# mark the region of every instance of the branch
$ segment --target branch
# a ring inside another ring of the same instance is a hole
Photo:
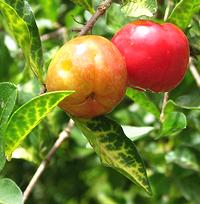
[[[64,38],[66,34],[66,30],[67,31],[65,27],[62,27],[56,30],[56,31],[45,34],[41,36],[41,41],[46,41],[50,39],[55,39],[64,37],[62,38]]]
[[[192,60],[190,57],[190,63],[189,68],[191,72],[191,73],[193,76],[195,80],[198,87],[200,88],[200,75],[197,70],[193,63],[192,64]]]
[[[163,102],[160,116],[160,121],[163,122],[164,120],[164,110],[168,100],[169,94],[168,92],[165,92],[163,98]]]
[[[68,138],[70,134],[72,128],[74,124],[73,120],[71,118],[66,128],[60,133],[58,138],[48,153],[46,157],[41,163],[38,168],[27,187],[24,192],[23,195],[23,199],[24,203],[28,198],[34,187],[42,174],[48,165],[54,155],[59,147],[60,147],[64,140]],[[79,34],[79,36],[81,36],[87,34],[88,31],[90,31],[100,16],[102,16],[105,12],[110,6],[112,2],[112,0],[106,0],[100,4],[97,9],[93,16],[92,16],[86,24],[81,30]],[[50,34],[45,35],[42,37],[41,38],[43,41],[51,38],[61,34],[66,31],[62,28],[59,30]],[[42,94],[46,92],[46,87],[44,83],[42,89],[41,94]]]
[[[70,134],[70,132],[74,124],[73,120],[71,118],[66,128],[60,133],[58,138],[54,144],[53,146],[48,153],[46,157],[41,163],[31,180],[24,192],[23,195],[23,201],[25,202],[29,196],[34,187],[45,169],[48,165],[58,148],[60,147],[64,140],[68,138]]]
[[[86,24],[81,30],[79,34],[79,36],[81,36],[87,34],[92,28],[100,16],[102,16],[110,6],[112,2],[112,0],[106,0],[102,2],[98,7],[95,13],[94,14],[89,20]]]

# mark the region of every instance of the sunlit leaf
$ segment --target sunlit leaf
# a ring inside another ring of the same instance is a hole
[[[146,16],[152,17],[153,15],[157,10],[157,1],[155,0],[122,0],[122,12],[126,15],[132,17],[137,17],[145,15]]]
[[[4,138],[5,148],[5,154],[8,159],[10,159],[13,151],[20,145],[25,138],[38,124],[56,105],[66,97],[73,93],[72,91],[58,91],[56,92],[50,92],[36,97],[29,101],[25,104],[15,111],[8,122],[6,129]]]
[[[143,127],[137,127],[133,126],[123,125],[122,127],[124,132],[127,137],[133,141],[135,141],[139,139],[144,137],[145,136],[153,130],[154,130],[154,127],[149,126]]]
[[[79,128],[87,138],[94,149],[100,158],[102,163],[106,166],[113,168],[121,173],[135,183],[144,189],[147,193],[151,194],[151,190],[148,181],[144,165],[142,160],[135,146],[131,140],[126,137],[120,125],[113,121],[107,118],[102,116],[91,120],[74,118],[75,122]]]

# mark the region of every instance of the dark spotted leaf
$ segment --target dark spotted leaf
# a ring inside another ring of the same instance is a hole
[[[5,149],[5,154],[8,160],[9,159],[10,159],[13,151],[20,145],[25,138],[39,123],[56,105],[66,97],[73,93],[72,91],[59,91],[55,92],[50,92],[36,97],[29,101],[25,104],[15,111],[8,122],[5,133],[4,137]]]
[[[121,173],[139,186],[143,188],[147,193],[151,194],[151,189],[149,185],[144,165],[142,160],[135,146],[131,140],[127,137],[125,135],[120,125],[113,121],[107,118],[102,116],[91,120],[74,118],[75,122],[79,128],[87,138],[94,149],[100,158],[103,165],[108,166],[116,170]]]

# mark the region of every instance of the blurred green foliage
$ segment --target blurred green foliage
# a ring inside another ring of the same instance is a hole
[[[166,108],[167,122],[162,128],[158,118],[157,109],[161,110],[163,94],[145,93],[131,100],[130,94],[123,101],[108,117],[113,119],[122,125],[145,128],[150,127],[150,131],[138,135],[135,144],[144,161],[154,196],[150,197],[129,180],[112,169],[102,166],[99,159],[92,148],[88,144],[87,140],[76,126],[72,129],[70,138],[64,143],[53,158],[48,167],[35,187],[27,203],[34,204],[200,204],[200,110],[200,92],[192,75],[188,71],[182,83],[170,93],[170,99],[176,102],[177,106],[169,103]],[[91,16],[90,12],[80,5],[68,0],[53,0],[49,1],[39,0],[30,0],[30,4],[36,19],[42,41],[44,60],[46,70],[51,59],[61,45],[66,41],[76,36],[77,32]],[[45,156],[70,118],[61,110],[56,108],[34,129],[14,154],[12,162],[7,163],[4,169],[1,173],[1,177],[8,177],[14,180],[23,192],[39,164]],[[24,72],[25,61],[21,50],[14,39],[10,36],[4,24],[3,16],[0,14],[0,82],[9,81],[17,84],[18,92],[17,101],[14,110],[40,93],[41,84],[29,70]],[[110,39],[115,32],[124,24],[135,19],[135,15],[127,18],[120,9],[119,5],[113,3],[107,13],[98,20],[91,33],[101,35]],[[200,14],[196,13],[190,21],[185,31],[190,41],[192,61],[200,73]],[[151,19],[162,22],[167,10],[171,12],[179,1],[160,0],[158,4],[158,11]],[[170,125],[180,119],[178,129],[171,131]],[[99,4],[100,0],[92,0],[93,9]],[[151,101],[143,104],[138,98]],[[196,107],[196,109],[185,108],[181,106]],[[129,129],[130,135],[137,129]],[[165,136],[158,139],[159,135]],[[142,18],[150,18],[143,15]]]

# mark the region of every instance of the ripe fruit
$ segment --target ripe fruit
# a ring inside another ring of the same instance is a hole
[[[165,23],[161,25],[151,21],[147,20],[140,20],[133,22],[126,25],[113,37],[112,42],[117,46],[121,53],[124,57],[126,62],[128,74],[128,86],[141,89],[154,91],[155,92],[165,92],[169,91],[177,86],[183,78],[186,71],[189,59],[189,46],[187,38],[184,34],[179,28],[174,25],[170,23]]]
[[[65,111],[73,115],[80,117],[89,118],[109,112],[122,100],[126,88],[127,78],[127,72],[124,60],[119,51],[110,41],[100,36],[89,35],[87,36],[78,37],[66,43],[58,52],[50,64],[46,79],[47,91],[62,90],[74,90],[75,93],[63,101],[58,105]]]

